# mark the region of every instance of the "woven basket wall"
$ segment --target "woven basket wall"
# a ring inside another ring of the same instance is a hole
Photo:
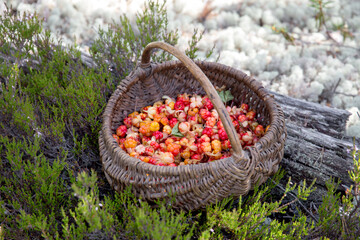
[[[271,125],[266,134],[254,146],[243,149],[240,155],[206,163],[173,167],[158,166],[145,163],[136,158],[131,157],[118,146],[112,135],[127,115],[159,100],[165,95],[176,98],[179,93],[200,94],[206,94],[203,87],[183,63],[179,61],[173,61],[162,63],[147,63],[147,59],[143,55],[143,64],[123,79],[109,100],[103,115],[103,124],[99,139],[101,161],[107,180],[116,191],[122,192],[128,185],[132,185],[132,191],[137,196],[150,201],[161,199],[169,199],[169,195],[176,198],[173,207],[188,210],[198,209],[221,200],[226,197],[244,195],[258,183],[264,183],[268,177],[276,172],[283,155],[286,133],[283,112],[266,90],[257,81],[238,70],[221,64],[199,61],[194,62],[210,81],[212,85],[220,87],[224,85],[229,89],[234,97],[235,104],[247,103],[250,109],[255,109],[258,118],[258,122],[264,126]],[[155,43],[148,48],[160,47],[162,43]]]

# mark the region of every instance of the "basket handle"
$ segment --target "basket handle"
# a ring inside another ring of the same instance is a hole
[[[152,42],[146,46],[143,52],[140,67],[144,68],[148,67],[150,63],[150,58],[151,50],[155,48],[159,48],[170,53],[180,60],[199,82],[204,89],[209,98],[218,112],[223,125],[232,146],[234,159],[235,160],[244,158],[244,153],[241,144],[231,120],[229,115],[226,109],[217,92],[207,77],[197,65],[189,58],[183,53],[174,47],[166,43],[162,42]]]

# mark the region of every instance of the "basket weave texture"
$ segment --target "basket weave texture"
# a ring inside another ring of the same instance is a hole
[[[222,64],[200,61],[193,62],[176,49],[164,43],[156,42],[150,44],[145,48],[142,59],[142,64],[122,80],[108,102],[103,115],[103,124],[99,137],[100,157],[106,177],[112,187],[119,192],[123,191],[127,186],[132,185],[132,190],[135,195],[149,201],[162,199],[173,200],[172,207],[187,210],[193,210],[201,208],[230,196],[246,195],[256,184],[261,184],[277,171],[284,152],[284,144],[286,137],[286,132],[283,112],[268,91],[257,81],[240,71]],[[153,103],[159,100],[165,95],[175,98],[180,93],[197,94],[207,94],[218,111],[223,123],[226,123],[228,115],[222,103],[218,104],[219,98],[213,86],[223,87],[224,84],[234,97],[234,104],[248,103],[250,109],[255,109],[258,118],[258,122],[264,126],[270,125],[268,131],[254,146],[242,148],[232,124],[224,126],[234,151],[231,157],[207,163],[174,167],[168,167],[152,165],[130,156],[120,148],[112,136],[116,129],[129,114]],[[161,63],[149,63],[152,48],[161,48],[171,53],[181,60]]]

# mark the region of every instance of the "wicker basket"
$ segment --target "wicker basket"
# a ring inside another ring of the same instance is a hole
[[[128,185],[132,185],[132,190],[135,195],[149,201],[161,199],[169,199],[175,197],[174,208],[180,208],[186,210],[194,210],[219,201],[226,197],[245,195],[256,183],[260,184],[266,181],[269,176],[275,173],[282,158],[286,133],[283,113],[270,94],[262,87],[260,83],[238,70],[216,63],[197,61],[195,63],[175,48],[165,43],[155,42],[148,45],[143,52],[141,64],[123,80],[111,97],[103,114],[103,126],[100,132],[99,141],[101,160],[106,177],[112,187],[119,192],[123,191]],[[233,152],[231,157],[207,163],[174,167],[167,167],[148,164],[130,156],[118,146],[112,135],[125,117],[132,112],[160,100],[163,95],[175,97],[180,93],[196,93],[207,94],[219,114],[232,146]],[[247,103],[251,109],[256,110],[257,116],[263,116],[257,120],[264,126],[271,125],[265,135],[253,146],[242,149],[240,142],[229,116],[213,85],[220,87],[224,85],[231,90],[235,104]],[[176,56],[181,61],[172,61],[161,63],[150,63],[150,53],[153,48],[160,48]]]

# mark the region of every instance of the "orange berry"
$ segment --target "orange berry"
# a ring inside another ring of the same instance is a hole
[[[183,159],[189,159],[191,155],[189,148],[187,148],[181,152],[180,155]]]
[[[188,115],[191,116],[195,116],[199,111],[199,109],[197,108],[190,108],[188,111]]]
[[[136,139],[135,141],[133,138],[127,138],[124,143],[125,148],[135,148],[137,145]]]
[[[162,117],[160,121],[161,124],[164,125],[164,126],[169,124],[169,121],[167,117]]]
[[[133,118],[137,116],[138,115],[140,114],[136,111],[132,113],[128,115],[128,116]]]

